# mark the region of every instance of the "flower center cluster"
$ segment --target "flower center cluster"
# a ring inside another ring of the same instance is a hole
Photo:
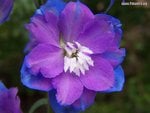
[[[89,66],[94,66],[94,62],[93,61],[89,55],[93,53],[90,49],[86,47],[81,45],[77,42],[71,43],[69,42],[68,41],[64,47],[65,52],[64,63],[64,71],[67,72],[69,70],[71,74],[73,72],[74,73],[78,76],[80,76],[81,72],[84,76],[86,70],[89,70]]]

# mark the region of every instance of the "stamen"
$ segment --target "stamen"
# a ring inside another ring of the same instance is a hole
[[[93,61],[89,55],[94,53],[88,48],[79,44],[78,42],[74,42],[74,43],[67,42],[67,43],[64,48],[66,54],[64,58],[64,71],[67,72],[69,70],[70,73],[74,73],[78,76],[80,76],[81,72],[84,75],[87,70],[89,70],[89,66],[94,66],[94,62]]]

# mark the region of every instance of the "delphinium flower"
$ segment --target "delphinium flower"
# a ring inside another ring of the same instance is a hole
[[[84,110],[94,102],[95,97],[97,92],[108,92],[121,91],[123,86],[124,80],[124,73],[121,64],[125,56],[125,49],[121,48],[120,50],[120,43],[122,35],[121,24],[119,20],[109,15],[105,14],[98,14],[94,15],[87,6],[80,2],[71,2],[64,4],[61,0],[56,0],[59,4],[52,4],[52,0],[48,0],[48,2],[36,11],[35,15],[31,18],[31,22],[25,26],[30,33],[30,47],[29,51],[26,56],[21,70],[21,77],[22,83],[26,86],[30,88],[49,92],[50,100],[51,104],[54,109],[55,113],[62,113],[65,109],[65,113],[71,113],[71,110]]]
[[[0,24],[1,24],[7,20],[12,10],[13,6],[13,4],[14,0],[0,0]]]
[[[18,96],[17,95],[18,90],[17,88],[13,88],[7,89],[1,81],[0,84],[0,113],[22,113],[21,109],[20,108],[20,100]]]

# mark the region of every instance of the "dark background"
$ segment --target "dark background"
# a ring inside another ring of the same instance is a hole
[[[136,0],[139,1],[146,1],[148,4],[148,6],[121,6],[121,0],[116,0],[116,2],[108,13],[109,14],[120,19],[121,20],[124,33],[123,34],[122,47],[126,48],[127,52],[127,55],[123,63],[123,67],[125,72],[126,80],[125,85],[123,91],[118,93],[104,94],[98,94],[95,101],[94,105],[87,109],[84,113],[150,113],[150,107],[149,109],[150,103],[150,4],[148,0]],[[36,8],[34,4],[33,0],[16,0],[15,2],[14,9],[9,21],[0,26],[0,78],[8,88],[13,86],[19,88],[19,95],[21,99],[21,106],[24,113],[28,113],[31,106],[39,99],[47,96],[46,92],[42,92],[29,89],[23,86],[20,80],[20,69],[23,61],[24,55],[23,50],[28,41],[28,34],[24,27],[24,24],[29,22],[31,16],[33,15]],[[99,13],[103,11],[108,7],[109,0],[83,0],[94,13]],[[43,106],[36,111],[36,113],[46,113],[45,106]]]

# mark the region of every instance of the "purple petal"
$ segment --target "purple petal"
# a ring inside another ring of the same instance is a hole
[[[113,68],[110,63],[106,60],[102,58],[98,55],[93,55],[92,58],[94,61],[94,66],[89,69],[90,70],[86,72],[85,75],[81,75],[80,80],[81,80],[83,85],[88,89],[96,91],[103,91],[109,89],[113,86],[114,82],[114,73]]]
[[[122,35],[122,31],[121,26],[122,26],[120,20],[117,19],[109,15],[105,14],[97,14],[96,17],[97,19],[106,21],[107,22],[112,26],[113,26],[114,32],[115,32],[115,36],[113,40],[112,45],[114,47],[119,47],[120,45],[120,43]]]
[[[54,14],[50,12],[46,12],[45,15],[41,15],[37,14],[32,17],[31,19],[31,23],[27,24],[26,27],[29,31],[30,32],[32,37],[31,36],[31,41],[38,43],[36,44],[41,43],[48,43],[59,47],[59,33],[57,24],[58,20],[58,17]]]
[[[10,14],[13,7],[14,0],[0,0],[0,24],[1,24],[7,20]]]
[[[17,95],[18,89],[16,88],[12,88],[8,89],[1,83],[3,82],[0,82],[1,86],[6,88],[4,89],[6,90],[0,90],[0,113],[22,113],[21,109],[20,108],[20,100],[18,96]]]
[[[21,70],[21,80],[24,85],[32,89],[35,89],[44,91],[48,91],[52,89],[51,80],[52,79],[45,78],[40,74],[35,75],[31,74],[29,69],[27,67],[25,63],[24,61],[24,63]]]
[[[83,92],[81,96],[78,100],[74,102],[72,106],[76,109],[84,111],[85,109],[94,103],[95,95],[96,97],[96,92],[94,91],[89,90],[85,88],[84,88]]]
[[[63,38],[66,42],[67,41],[71,42],[76,39],[82,30],[84,25],[90,20],[95,17],[94,16],[93,14],[88,7],[83,4],[79,2],[69,2],[66,6],[64,10],[62,12],[60,16],[60,29],[62,33]]]
[[[125,80],[124,76],[124,72],[121,66],[118,66],[115,70],[115,83],[113,87],[103,92],[111,92],[120,91],[124,88],[123,87]]]
[[[95,53],[102,53],[106,51],[111,45],[114,39],[115,35],[114,29],[112,25],[107,21],[99,19],[99,18],[96,17],[88,23],[84,27],[83,31],[78,38],[77,41],[78,42],[82,45],[87,47],[93,51]]]
[[[51,45],[49,44],[40,44],[38,45],[33,49],[32,50],[26,57],[26,59],[27,67],[30,68],[31,72],[36,75],[36,74],[41,73],[44,77],[49,78],[50,78],[54,77],[58,75],[62,72],[63,72],[64,63],[63,58],[63,53],[62,49],[59,48]]]
[[[56,90],[51,90],[49,93],[49,101],[52,108],[55,113],[79,113],[80,110],[75,109],[72,105],[66,106],[60,105],[57,101],[56,96],[56,92],[57,94]]]
[[[108,50],[104,53],[102,55],[103,58],[108,59],[109,63],[110,62],[113,67],[115,67],[121,64],[124,59],[125,55],[125,49],[124,48],[120,49],[112,48]]]
[[[61,74],[52,80],[53,85],[54,87],[57,91],[56,97],[58,102],[62,105],[70,105],[76,101],[81,95],[83,91],[83,86],[82,84],[76,75],[71,74],[71,75],[68,73],[63,73]]]

